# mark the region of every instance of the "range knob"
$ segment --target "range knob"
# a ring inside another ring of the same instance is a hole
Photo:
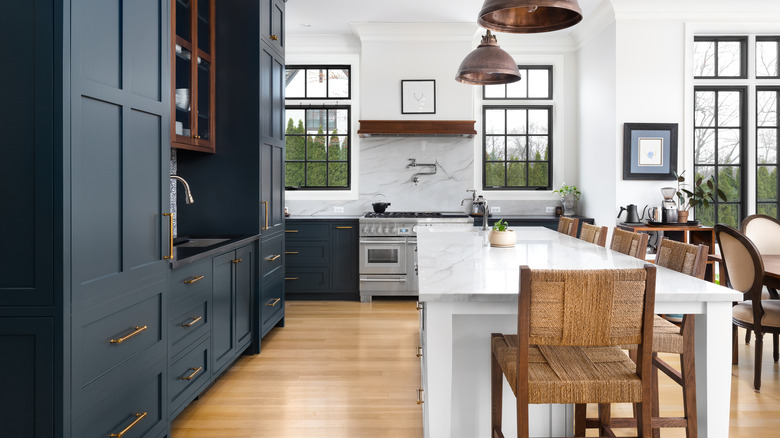
[[[364,226],[362,229],[362,233],[367,234],[369,229],[368,226]]]
[[[396,227],[392,227],[390,230],[391,233],[395,234],[397,232],[397,228]]]
[[[387,225],[384,229],[384,233],[387,234],[390,232],[389,226],[388,228]]]
[[[375,228],[372,226],[371,228],[370,226],[369,233],[371,233],[373,234],[375,232]]]

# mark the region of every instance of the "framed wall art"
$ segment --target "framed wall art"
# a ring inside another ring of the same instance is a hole
[[[435,80],[401,80],[402,104],[402,114],[435,114],[436,110],[436,99]]]
[[[677,169],[677,146],[678,124],[648,123],[624,123],[624,151],[623,180],[675,180],[674,173]]]

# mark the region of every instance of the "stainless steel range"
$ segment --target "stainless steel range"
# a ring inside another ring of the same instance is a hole
[[[359,221],[360,250],[359,259],[360,289],[361,302],[370,302],[373,296],[414,296],[418,294],[417,257],[417,231],[419,227],[434,226],[469,226],[473,224],[473,219],[464,213],[419,212],[396,212],[374,213],[368,212]]]

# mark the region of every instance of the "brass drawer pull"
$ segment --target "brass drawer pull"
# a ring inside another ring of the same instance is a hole
[[[420,388],[418,388],[417,391],[417,404],[423,404],[424,402],[423,395],[424,389]]]
[[[138,424],[141,420],[147,416],[146,412],[142,413],[137,413],[133,415],[137,418],[133,421],[133,422],[120,432],[115,434],[113,433],[109,435],[109,437],[116,438],[120,438],[124,435],[131,429]]]
[[[273,41],[278,41],[278,37],[275,35],[270,35],[270,39]]]
[[[163,215],[168,217],[169,219],[169,255],[167,256],[162,257],[167,260],[169,259],[173,259],[173,214],[171,213],[163,213]]]
[[[193,278],[186,280],[182,281],[186,284],[192,284],[197,282],[205,278],[205,276],[203,275],[197,275],[199,276],[194,276]]]
[[[192,380],[195,376],[201,372],[203,368],[202,367],[199,367],[195,368],[191,368],[189,369],[193,371],[190,375],[179,378],[182,380],[188,380],[186,381]]]
[[[297,251],[285,251],[285,254],[292,255],[296,255],[300,253]]]
[[[416,308],[419,312],[419,310],[423,310],[424,307],[422,303],[421,302],[417,302],[416,304]]]
[[[416,355],[418,358],[423,357],[423,348],[420,346],[418,346]]]
[[[198,322],[198,321],[202,320],[202,316],[197,316],[199,317],[193,317],[191,321],[187,323],[182,324],[182,327],[184,327],[188,328],[192,326]]]
[[[266,201],[260,201],[262,202],[260,203],[264,205],[264,227],[261,228],[261,230],[268,230],[268,202]]]
[[[109,343],[120,344],[127,340],[148,329],[148,326],[135,326],[133,332],[125,336],[118,339],[111,339]]]
[[[285,277],[285,280],[297,280],[300,278],[296,277]]]
[[[237,259],[231,260],[232,263],[236,264],[242,262],[242,258]]]
[[[340,229],[351,229],[354,227],[350,226],[338,226],[335,228]]]
[[[298,230],[285,230],[286,233],[297,233],[300,231]]]
[[[271,300],[273,301],[272,304],[270,299],[268,303],[266,303],[266,306],[274,307],[275,305],[279,303],[281,299],[279,298],[275,298]]]
[[[281,257],[281,255],[272,255],[268,257],[265,259],[268,261],[275,261]]]

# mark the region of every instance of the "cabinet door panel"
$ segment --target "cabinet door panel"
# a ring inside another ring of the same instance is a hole
[[[285,283],[281,275],[268,278],[264,278],[261,293],[261,310],[262,314],[261,337],[263,337],[284,317],[285,311]]]
[[[212,311],[212,350],[213,370],[217,372],[232,359],[233,348],[235,339],[233,313],[234,304],[232,293],[232,277],[234,252],[213,258],[213,288]]]
[[[245,345],[251,340],[252,330],[252,298],[254,295],[255,286],[254,253],[253,244],[236,250],[236,258],[242,261],[235,264],[235,322],[236,344],[239,349]]]
[[[345,291],[358,293],[358,226],[357,221],[348,223],[338,223],[333,226],[333,252],[332,256],[333,274],[332,287],[334,291]]]

